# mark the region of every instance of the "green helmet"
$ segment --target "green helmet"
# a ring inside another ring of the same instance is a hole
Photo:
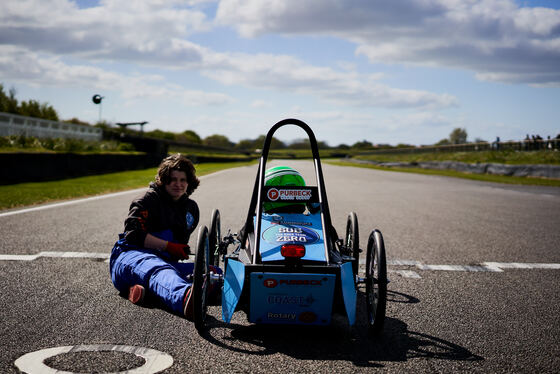
[[[291,167],[282,166],[266,169],[265,176],[265,186],[291,186],[302,187],[306,185],[304,180],[300,173]],[[287,202],[283,203],[271,202],[265,202],[263,205],[263,211],[267,213],[278,212],[283,212],[302,213],[305,209],[305,203],[301,203]]]

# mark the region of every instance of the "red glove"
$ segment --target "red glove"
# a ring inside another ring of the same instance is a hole
[[[188,244],[184,244],[171,242],[167,242],[165,249],[168,253],[169,253],[175,258],[179,260],[182,259],[187,259],[189,258],[190,248]]]

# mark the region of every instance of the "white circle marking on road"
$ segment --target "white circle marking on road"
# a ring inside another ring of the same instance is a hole
[[[21,371],[28,374],[76,374],[72,372],[63,371],[52,368],[44,364],[44,360],[51,357],[65,353],[84,352],[106,352],[113,351],[129,353],[144,358],[146,362],[142,366],[119,373],[136,374],[153,374],[164,370],[173,365],[173,358],[169,354],[152,349],[141,347],[118,345],[76,345],[74,346],[65,346],[45,349],[25,354],[15,361],[15,366]]]

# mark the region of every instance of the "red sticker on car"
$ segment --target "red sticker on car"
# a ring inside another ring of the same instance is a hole
[[[268,198],[272,201],[274,201],[278,199],[279,197],[279,191],[277,189],[273,188],[272,187],[269,191],[268,189]]]
[[[278,285],[278,281],[276,279],[272,279],[271,278],[264,280],[263,285],[268,288],[273,288],[277,286]]]

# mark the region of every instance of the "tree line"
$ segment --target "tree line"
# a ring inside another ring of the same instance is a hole
[[[19,102],[16,97],[16,92],[15,88],[11,88],[7,93],[4,90],[4,86],[0,82],[0,112],[4,112],[49,120],[58,121],[59,117],[57,111],[52,106],[47,103],[41,103],[35,100],[23,101]]]

